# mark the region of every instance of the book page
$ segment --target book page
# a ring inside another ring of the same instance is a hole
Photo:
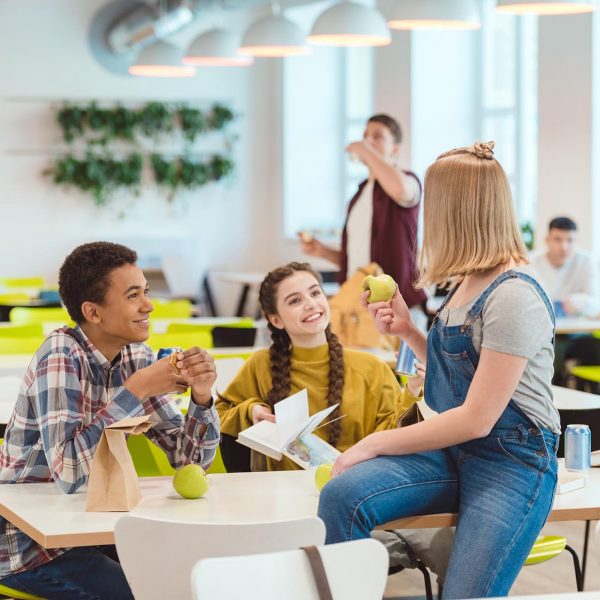
[[[300,438],[297,438],[286,447],[283,454],[304,468],[316,467],[322,464],[331,464],[336,460],[340,453],[338,450],[320,438],[310,433]]]
[[[289,397],[276,403],[274,409],[278,435],[278,448],[281,449],[285,447],[289,441],[295,438],[302,429],[305,421],[309,419],[308,401],[307,390],[303,389]]]

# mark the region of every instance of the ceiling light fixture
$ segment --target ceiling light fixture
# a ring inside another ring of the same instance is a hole
[[[305,43],[305,36],[299,26],[281,15],[279,2],[272,2],[272,14],[262,18],[253,23],[244,34],[238,53],[245,56],[264,57],[277,57],[296,56],[309,54],[310,50]]]
[[[181,64],[181,53],[179,49],[172,44],[163,41],[159,41],[141,50],[134,64],[129,67],[129,73],[133,75],[148,77],[166,77],[170,78],[187,77],[194,77],[197,71],[192,67]]]
[[[395,0],[388,21],[389,28],[400,30],[431,29],[477,29],[481,27],[479,7],[476,0]]]
[[[218,67],[241,66],[250,66],[253,62],[252,56],[241,56],[237,51],[239,43],[238,36],[231,32],[221,29],[216,28],[207,31],[198,36],[189,47],[182,61],[184,65],[195,66],[209,66]]]
[[[382,14],[373,8],[348,0],[335,5],[327,10],[318,17],[307,40],[313,44],[336,46],[383,46],[391,43],[391,34]]]
[[[496,11],[501,13],[520,14],[555,15],[588,13],[594,11],[595,7],[594,3],[590,1],[571,0],[498,0]]]

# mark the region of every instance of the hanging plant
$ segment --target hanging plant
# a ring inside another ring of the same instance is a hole
[[[113,192],[120,188],[133,189],[135,193],[141,182],[142,158],[140,154],[133,154],[123,160],[116,160],[107,156],[100,156],[89,152],[84,159],[78,159],[69,155],[58,160],[52,168],[45,173],[51,176],[55,184],[67,187],[73,187],[92,194],[96,204],[100,206],[105,205]]]
[[[207,122],[210,129],[219,130],[223,129],[228,123],[234,119],[234,113],[226,106],[219,104],[215,104],[208,116]]]
[[[137,118],[137,125],[141,132],[148,137],[156,137],[161,134],[170,133],[173,129],[173,119],[172,112],[166,104],[157,102],[153,102],[145,105],[138,113]]]
[[[185,139],[190,142],[193,143],[197,136],[207,129],[207,121],[202,111],[196,108],[182,107],[177,110],[177,114],[182,132]]]
[[[233,163],[230,159],[216,155],[207,162],[197,162],[184,157],[168,160],[159,155],[155,154],[150,157],[156,183],[169,190],[167,198],[171,203],[179,189],[191,190],[203,186],[212,181],[217,181],[233,171]]]
[[[530,222],[526,222],[521,225],[521,231],[523,240],[527,249],[532,250],[534,246],[534,230]]]
[[[57,120],[62,130],[64,140],[68,143],[72,143],[76,137],[80,137],[84,134],[86,115],[86,109],[75,105],[66,105],[57,112]]]

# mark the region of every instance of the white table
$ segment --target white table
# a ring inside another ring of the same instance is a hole
[[[595,331],[600,331],[600,319],[590,319],[578,317],[565,317],[556,319],[556,333],[559,334],[582,333],[592,333]]]
[[[209,476],[211,484],[206,496],[197,500],[183,500],[172,490],[170,477],[141,479],[142,500],[131,514],[148,517],[165,518],[175,521],[213,523],[246,523],[289,519],[315,515],[318,504],[318,494],[315,487],[313,470],[280,472],[216,474]],[[0,485],[0,514],[47,548],[104,544],[114,543],[114,525],[122,513],[85,513],[85,492],[64,495],[54,483],[27,484]],[[592,469],[586,488],[557,496],[549,521],[564,521],[594,519],[600,519],[600,470]],[[385,524],[381,528],[428,528],[454,524],[455,514],[441,514],[406,518]]]

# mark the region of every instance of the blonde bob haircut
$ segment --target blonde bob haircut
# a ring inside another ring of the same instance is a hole
[[[509,182],[505,172],[493,155],[494,141],[452,150],[439,156],[426,172],[425,181],[423,247],[420,263],[421,275],[417,285],[421,287],[436,284],[443,286],[456,284],[470,274],[487,271],[512,260],[518,263],[527,262],[527,253],[516,221]]]

